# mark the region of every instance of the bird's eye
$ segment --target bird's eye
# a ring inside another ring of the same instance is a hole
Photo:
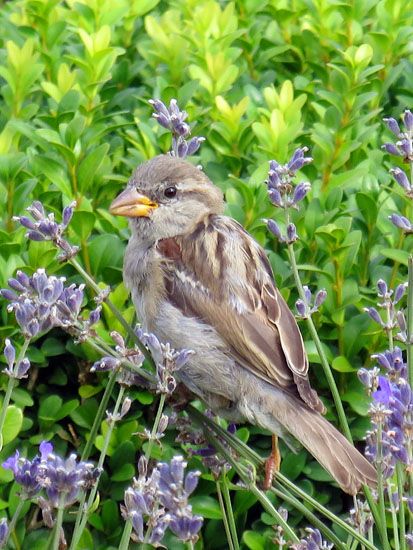
[[[177,192],[177,188],[174,186],[168,186],[164,191],[164,196],[167,198],[171,198],[175,197]]]

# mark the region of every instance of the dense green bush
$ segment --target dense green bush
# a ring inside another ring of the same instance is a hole
[[[149,98],[176,99],[188,112],[194,134],[207,138],[196,158],[208,175],[225,193],[228,214],[241,222],[267,250],[279,287],[292,308],[297,294],[285,250],[267,230],[263,219],[275,216],[264,186],[270,159],[286,162],[297,145],[309,146],[314,162],[303,170],[313,190],[294,220],[301,239],[295,246],[302,282],[314,289],[326,288],[329,297],[313,319],[334,373],[354,439],[361,442],[368,427],[368,398],[355,373],[361,366],[372,366],[371,355],[385,348],[385,336],[362,309],[377,302],[375,283],[381,277],[392,287],[405,280],[411,243],[387,218],[395,211],[412,218],[412,205],[388,173],[390,158],[380,147],[391,135],[381,121],[384,115],[396,116],[413,102],[413,7],[400,0],[295,0],[241,0],[234,2],[200,0],[13,0],[0,6],[0,184],[2,193],[0,239],[0,287],[20,268],[32,274],[39,266],[74,283],[83,282],[72,265],[59,263],[50,242],[27,242],[24,229],[13,221],[36,197],[60,219],[61,209],[76,199],[77,207],[67,237],[82,248],[78,259],[90,276],[113,289],[111,299],[132,326],[135,314],[122,281],[123,252],[129,234],[126,221],[110,216],[107,207],[140,162],[170,148],[170,135],[152,120]],[[28,353],[32,364],[28,378],[13,393],[1,463],[17,449],[33,457],[41,440],[50,440],[62,455],[84,447],[107,379],[88,370],[100,356],[88,342],[77,345],[63,331],[56,329],[35,340]],[[118,506],[135,473],[137,458],[147,443],[137,434],[152,426],[157,398],[144,389],[134,388],[127,392],[134,401],[130,414],[114,428],[100,485],[100,497],[79,548],[117,548],[123,528]],[[325,471],[304,451],[294,455],[283,447],[282,472],[335,513],[344,515],[353,504],[331,482]],[[256,503],[256,496],[239,489],[233,493],[234,517],[243,546],[252,550],[271,547],[273,518]],[[215,481],[195,456],[189,465],[204,472],[192,505],[206,520],[199,548],[226,548]],[[40,526],[34,506],[19,524],[13,542],[15,548],[45,548],[48,532]],[[336,422],[335,411],[317,351],[303,323],[302,328],[311,363],[311,379],[328,408],[328,418]],[[10,471],[0,468],[0,509],[10,517],[16,509],[18,488]],[[270,451],[270,437],[257,428],[245,426],[237,434],[264,456]],[[169,428],[161,446],[153,446],[152,457],[168,460],[180,450],[175,431]],[[97,332],[107,342],[110,330],[125,331],[105,304]],[[18,343],[20,336],[12,315],[2,308],[1,336]],[[103,421],[90,458],[95,459],[102,447],[108,423]],[[309,522],[290,506],[289,525],[302,528]],[[183,548],[175,539],[168,539],[168,548]],[[86,309],[94,309],[93,294],[89,293]],[[1,385],[6,389],[7,377],[1,374]],[[271,495],[276,508],[283,502]]]

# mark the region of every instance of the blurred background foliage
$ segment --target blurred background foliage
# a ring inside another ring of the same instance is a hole
[[[170,135],[151,118],[150,98],[175,99],[188,111],[194,134],[207,137],[197,159],[210,178],[226,192],[227,214],[239,220],[268,251],[278,285],[292,307],[297,296],[284,248],[266,231],[262,218],[274,216],[264,184],[270,158],[284,163],[297,145],[308,145],[315,163],[305,168],[303,177],[313,182],[313,191],[294,221],[302,238],[296,248],[304,284],[329,291],[327,301],[315,320],[334,370],[355,439],[361,439],[367,427],[367,398],[354,372],[370,362],[370,355],[382,349],[381,335],[362,308],[375,303],[375,282],[380,276],[393,286],[404,279],[410,242],[387,219],[394,210],[411,217],[410,206],[388,174],[389,158],[380,148],[388,133],[380,121],[384,115],[396,115],[413,104],[413,6],[402,0],[238,0],[234,2],[207,0],[14,0],[1,4],[0,17],[0,259],[0,283],[3,287],[18,267],[31,271],[41,267],[80,283],[72,268],[58,263],[50,243],[26,241],[23,230],[12,221],[36,198],[57,213],[75,198],[78,206],[70,229],[70,241],[82,246],[81,261],[88,272],[114,289],[113,300],[132,323],[134,314],[122,281],[122,254],[129,234],[126,221],[109,215],[107,207],[140,162],[170,148]],[[86,344],[76,346],[57,330],[38,340],[29,355],[34,367],[28,380],[13,395],[16,414],[9,440],[0,457],[7,458],[17,446],[32,455],[39,441],[52,438],[59,451],[83,446],[94,417],[105,380],[87,372],[97,354]],[[84,536],[83,547],[104,548],[117,544],[122,528],[117,505],[133,475],[141,440],[134,436],[153,420],[152,395],[138,389],[130,392],[136,401],[133,415],[116,427],[102,484],[101,501]],[[329,482],[328,476],[304,451],[295,457],[285,450],[282,471],[336,512],[345,511],[350,502]],[[237,491],[233,510],[246,548],[257,549],[271,547],[271,522],[248,493]],[[194,499],[194,509],[208,519],[199,548],[226,548],[214,486],[206,473]],[[312,365],[312,380],[329,407],[329,418],[334,420],[329,392],[314,348],[302,326]],[[17,498],[10,472],[0,469],[0,508],[13,512]],[[238,434],[266,454],[270,441],[259,429],[242,427]],[[171,457],[179,446],[171,429],[161,450],[154,448],[153,456]],[[18,334],[4,306],[0,331],[2,338]],[[121,330],[117,321],[105,309],[100,331]],[[27,535],[24,547],[42,548],[41,530]],[[298,526],[302,518],[294,511],[289,520]]]

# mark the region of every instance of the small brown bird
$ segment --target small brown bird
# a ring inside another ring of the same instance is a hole
[[[246,421],[266,429],[288,441],[291,433],[328,470],[344,491],[354,495],[363,484],[375,486],[376,474],[374,468],[347,440],[344,436],[323,417],[325,408],[308,381],[308,363],[301,335],[294,317],[275,285],[271,268],[263,249],[236,221],[223,215],[224,202],[222,193],[201,170],[178,158],[163,154],[139,166],[130,180],[126,189],[112,202],[110,213],[130,218],[131,236],[124,259],[124,279],[129,288],[143,328],[177,349],[188,348],[196,352],[179,372],[180,380],[218,414],[234,422]]]

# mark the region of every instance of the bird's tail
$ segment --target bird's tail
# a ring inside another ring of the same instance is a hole
[[[377,481],[377,475],[375,469],[366,459],[342,434],[319,413],[312,410],[297,398],[280,391],[275,391],[274,400],[266,400],[267,410],[262,410],[256,419],[257,423],[270,430],[283,436],[282,432],[285,430],[291,433],[316,459],[333,477],[344,491],[352,495],[356,494],[364,484],[375,488]]]

